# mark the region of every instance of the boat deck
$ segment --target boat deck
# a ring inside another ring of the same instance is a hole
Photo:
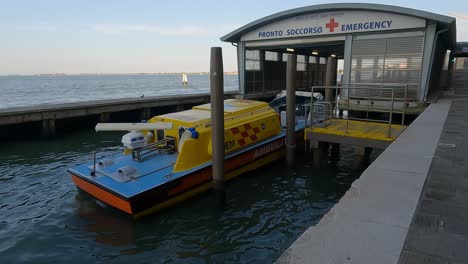
[[[354,145],[377,148],[383,149],[396,139],[404,130],[407,126],[396,125],[392,124],[390,136],[388,136],[389,125],[385,123],[352,120],[332,119],[331,124],[324,127],[310,127],[305,130],[305,134],[306,140],[312,140]],[[348,129],[346,128],[348,122]]]
[[[90,176],[93,166],[93,161],[71,168],[69,171],[74,174],[79,176],[84,179],[97,185],[103,186],[125,197],[130,197],[139,193],[163,184],[177,176],[172,174],[174,165],[177,159],[177,153],[164,153],[148,157],[146,161],[150,162],[140,162],[133,160],[131,155],[122,155],[122,153],[117,153],[113,155],[96,161],[105,160],[112,160],[114,164],[102,168],[96,167],[96,176]],[[132,180],[126,181],[118,181],[119,177],[118,172],[119,168],[130,166],[136,169],[136,172]]]

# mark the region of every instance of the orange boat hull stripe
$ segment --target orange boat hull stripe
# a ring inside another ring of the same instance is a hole
[[[72,178],[76,185],[83,190],[98,199],[123,211],[127,213],[132,214],[132,210],[129,202],[122,199],[84,180],[72,174]]]

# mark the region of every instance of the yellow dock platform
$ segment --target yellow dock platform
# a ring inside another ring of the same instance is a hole
[[[305,130],[305,137],[306,141],[321,141],[325,142],[345,144],[383,149],[384,149],[396,139],[404,130],[406,126],[392,124],[391,129],[391,136],[388,138],[388,132],[389,126],[385,123],[381,123],[365,121],[350,120],[336,119],[332,119],[330,125],[323,127],[310,127]],[[346,130],[347,123],[348,121],[348,130]]]

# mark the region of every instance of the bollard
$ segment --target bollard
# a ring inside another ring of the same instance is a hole
[[[296,102],[296,64],[297,59],[296,55],[288,55],[287,63],[286,82],[286,139],[286,148],[287,162],[288,166],[292,166],[294,163],[294,158],[296,146],[295,126]]]
[[[222,51],[221,47],[211,47],[210,75],[211,103],[212,144],[212,172],[213,186],[219,197],[219,203],[224,204],[225,200],[224,177],[224,160],[225,156],[224,149],[224,93],[223,70]]]

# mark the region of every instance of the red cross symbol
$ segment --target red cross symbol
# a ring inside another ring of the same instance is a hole
[[[330,29],[329,30],[329,32],[334,32],[335,28],[339,26],[339,25],[336,21],[335,23],[335,19],[333,18],[329,20],[331,21],[330,22],[326,24],[326,28]]]

